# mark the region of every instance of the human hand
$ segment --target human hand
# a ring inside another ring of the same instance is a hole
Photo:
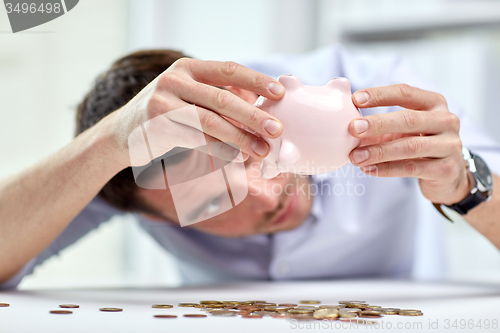
[[[277,119],[228,91],[215,86],[232,86],[247,90],[271,99],[280,99],[284,94],[284,87],[274,79],[232,62],[205,61],[186,58],[181,58],[149,84],[126,105],[118,111],[114,118],[116,136],[126,152],[124,158],[128,164],[136,166],[148,163],[152,159],[162,155],[176,146],[195,148],[200,146],[200,135],[205,143],[228,142],[236,144],[242,152],[257,157],[265,157],[269,151],[269,146],[260,136],[275,138],[281,134],[282,128],[281,124]],[[135,130],[142,133],[141,125],[147,134],[152,155],[135,156],[133,161],[128,160],[128,150],[132,141],[129,136]],[[250,133],[241,127],[245,127],[257,134]]]
[[[382,177],[414,177],[419,179],[419,186],[424,196],[432,202],[451,205],[462,200],[472,188],[462,153],[462,143],[459,136],[460,119],[448,110],[447,103],[443,95],[402,84],[364,89],[353,94],[353,102],[359,108],[367,108],[383,106],[401,106],[404,110],[383,114],[367,116],[355,119],[349,125],[349,134],[362,139],[361,144],[350,153],[351,162],[367,174]]]

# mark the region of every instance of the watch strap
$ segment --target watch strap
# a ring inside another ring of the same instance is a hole
[[[446,206],[454,210],[460,214],[463,215],[467,214],[468,211],[475,207],[479,204],[483,202],[487,199],[481,192],[476,190],[474,193],[470,193],[467,197],[458,203],[448,206]]]

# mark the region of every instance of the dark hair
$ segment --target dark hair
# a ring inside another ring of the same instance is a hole
[[[76,118],[76,136],[94,125],[109,114],[125,105],[148,84],[169,67],[177,60],[186,56],[181,52],[169,50],[146,50],[132,53],[114,62],[109,70],[99,76],[90,92],[85,97],[78,107]],[[98,195],[115,207],[123,211],[140,212],[158,214],[138,196],[138,187],[135,182],[132,169],[129,167],[116,174],[101,190]]]

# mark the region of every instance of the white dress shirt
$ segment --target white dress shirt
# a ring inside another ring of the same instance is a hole
[[[172,224],[148,220],[138,215],[134,215],[142,227],[162,246],[177,258],[180,271],[185,283],[201,283],[242,280],[270,279],[274,280],[339,278],[352,277],[411,277],[415,263],[417,235],[424,222],[429,226],[423,239],[431,253],[425,258],[440,263],[439,240],[433,233],[439,234],[439,224],[446,223],[437,212],[428,213],[435,208],[429,203],[424,201],[415,178],[386,178],[368,177],[350,164],[331,174],[311,177],[311,183],[325,190],[315,196],[311,212],[304,222],[294,230],[265,235],[257,235],[239,238],[226,238],[209,235],[189,228],[182,228]],[[298,77],[307,85],[324,85],[333,77],[347,77],[351,82],[353,92],[363,88],[402,83],[433,91],[440,91],[418,78],[406,63],[396,56],[373,56],[351,52],[339,46],[332,46],[302,55],[278,55],[262,60],[242,64],[275,78],[282,74],[292,74]],[[23,276],[33,271],[34,267],[76,241],[87,233],[121,212],[105,203],[101,198],[95,198],[68,226],[54,242],[38,256],[30,261],[17,275],[0,287],[9,288],[17,286]],[[461,120],[460,134],[463,144],[486,161],[493,172],[500,174],[500,146],[479,129],[465,113],[448,99],[450,111],[458,115]],[[389,112],[399,109],[392,107],[360,110],[365,115]],[[429,216],[436,220],[429,222]]]

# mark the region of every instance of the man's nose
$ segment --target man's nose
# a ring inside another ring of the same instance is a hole
[[[261,213],[266,213],[271,212],[276,210],[279,205],[282,192],[281,185],[277,182],[273,180],[253,179],[249,184],[249,190],[248,195],[252,201],[252,207],[256,212]]]

